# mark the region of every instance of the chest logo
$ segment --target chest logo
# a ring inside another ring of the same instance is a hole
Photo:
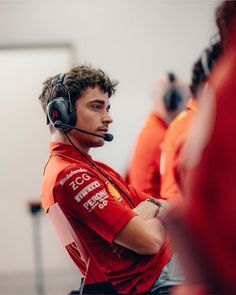
[[[121,201],[122,199],[122,197],[118,191],[114,186],[109,183],[107,183],[107,187],[109,192],[117,201]]]

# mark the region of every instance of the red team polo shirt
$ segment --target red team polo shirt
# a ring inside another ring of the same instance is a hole
[[[163,245],[159,252],[155,255],[142,255],[128,249],[118,254],[113,254],[111,245],[116,236],[121,230],[136,214],[132,209],[148,196],[138,192],[133,188],[127,185],[123,178],[117,173],[105,164],[92,160],[92,158],[86,154],[87,158],[94,162],[103,172],[125,192],[128,198],[120,193],[117,189],[72,146],[67,144],[59,143],[50,143],[50,156],[45,168],[42,186],[42,204],[46,212],[53,203],[58,202],[69,219],[72,223],[76,231],[80,232],[85,240],[88,246],[102,269],[119,293],[127,294],[136,293],[141,293],[149,291],[151,287],[170,258],[171,254],[167,245]],[[72,251],[70,254],[73,260],[80,269],[83,274],[84,272],[83,264],[77,253]]]
[[[236,286],[235,282],[236,274],[236,257],[235,253],[236,243],[236,220],[235,216],[236,198],[235,188],[236,176],[236,84],[235,80],[236,74],[236,19],[231,34],[230,45],[212,73],[210,84],[215,94],[215,104],[210,114],[212,116],[205,123],[213,119],[214,125],[202,153],[201,160],[192,172],[192,182],[190,183],[189,194],[190,201],[183,217],[185,222],[198,242],[197,246],[202,250],[202,255],[201,259],[207,263],[208,269],[212,271],[209,284],[217,294],[236,294]]]
[[[190,98],[185,111],[183,111],[173,120],[168,129],[166,133],[163,145],[161,164],[161,197],[167,199],[174,198],[180,200],[183,198],[182,193],[176,179],[175,170],[175,165],[180,155],[180,152],[186,139],[187,133],[193,118],[197,111],[197,100],[194,98]]]
[[[160,165],[161,147],[168,125],[161,117],[154,113],[151,113],[145,122],[143,127],[138,136],[133,155],[132,160],[128,173],[128,177],[129,183],[137,189],[157,198],[160,196]]]

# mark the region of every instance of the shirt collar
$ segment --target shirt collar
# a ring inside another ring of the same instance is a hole
[[[53,154],[53,153],[66,155],[75,158],[81,158],[83,159],[82,155],[84,154],[86,157],[92,160],[91,156],[81,151],[79,153],[76,149],[76,148],[69,144],[60,142],[50,142],[49,145],[49,154]]]

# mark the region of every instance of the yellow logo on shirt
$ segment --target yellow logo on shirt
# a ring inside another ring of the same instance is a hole
[[[110,193],[116,200],[121,201],[122,199],[121,195],[120,194],[114,186],[109,183],[107,185],[108,190]]]

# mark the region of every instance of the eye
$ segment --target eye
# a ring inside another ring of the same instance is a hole
[[[101,106],[100,104],[96,104],[92,106],[93,110],[98,111],[100,111],[102,107]]]

